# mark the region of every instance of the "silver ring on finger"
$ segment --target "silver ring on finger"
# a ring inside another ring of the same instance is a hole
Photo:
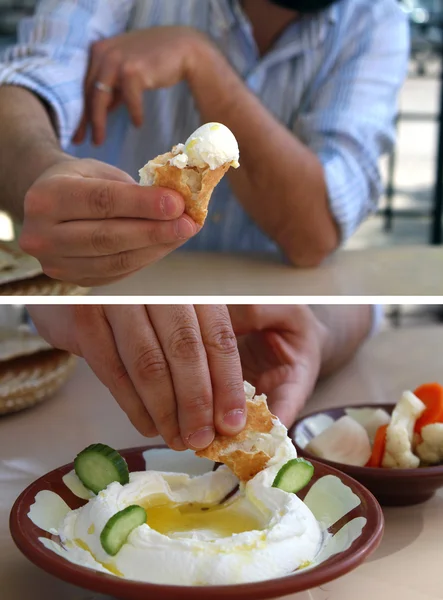
[[[98,90],[108,94],[112,94],[114,90],[113,89],[112,87],[102,82],[98,81],[97,80],[94,84],[94,87]]]

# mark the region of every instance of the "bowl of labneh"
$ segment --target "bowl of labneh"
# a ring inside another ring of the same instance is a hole
[[[337,407],[315,412],[298,420],[289,432],[299,455],[309,460],[314,459],[326,465],[336,468],[359,481],[370,490],[383,506],[404,506],[422,503],[430,499],[443,484],[443,386],[437,383],[426,383],[411,391],[405,391],[396,403]]]
[[[133,448],[118,452],[103,444],[93,444],[78,453],[73,463],[53,470],[30,485],[15,502],[10,517],[11,534],[21,552],[39,567],[65,581],[90,590],[129,600],[152,598],[249,598],[253,599],[281,597],[315,587],[341,576],[358,567],[378,546],[382,538],[384,521],[380,506],[370,492],[355,480],[327,465],[299,458],[286,429],[268,410],[265,396],[255,396],[255,389],[245,383],[248,413],[246,429],[236,437],[217,436],[209,448],[197,455],[190,451],[179,453],[165,447]]]

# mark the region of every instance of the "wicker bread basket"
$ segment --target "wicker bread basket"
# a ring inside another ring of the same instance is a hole
[[[79,296],[88,294],[89,290],[70,283],[54,280],[44,275],[41,275],[34,278],[13,282],[4,285],[0,285],[0,296]]]
[[[67,352],[51,348],[40,337],[28,332],[0,330],[0,415],[16,412],[41,402],[51,396],[64,384],[71,374],[76,362],[76,358]]]
[[[16,242],[0,242],[0,296],[73,296],[86,295],[89,290],[73,284],[52,279],[43,274],[41,265],[35,258],[25,254],[21,251]]]

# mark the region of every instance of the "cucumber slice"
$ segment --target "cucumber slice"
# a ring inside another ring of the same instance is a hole
[[[100,536],[101,545],[105,551],[111,556],[115,556],[126,542],[130,534],[133,530],[146,522],[147,515],[143,507],[136,505],[131,505],[111,517],[105,526]]]
[[[289,493],[296,493],[306,486],[312,478],[314,471],[313,465],[308,461],[302,458],[296,458],[288,461],[279,471],[274,479],[273,486]]]
[[[78,454],[74,462],[75,472],[85,487],[97,494],[108,486],[112,482],[117,481],[123,485],[129,482],[129,473],[127,463],[120,454],[108,446],[103,444],[93,444]]]

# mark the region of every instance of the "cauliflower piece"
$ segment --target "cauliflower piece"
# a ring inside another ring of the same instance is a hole
[[[420,462],[418,457],[413,454],[412,449],[413,432],[416,421],[424,411],[426,407],[411,391],[405,391],[393,411],[390,424],[388,426],[386,434],[386,444],[385,451],[382,462],[382,467],[395,468],[414,468],[418,467]]]
[[[423,442],[418,445],[416,450],[418,455],[422,461],[431,464],[437,464],[443,461],[443,423],[435,423],[424,426],[421,430],[421,434]]]

